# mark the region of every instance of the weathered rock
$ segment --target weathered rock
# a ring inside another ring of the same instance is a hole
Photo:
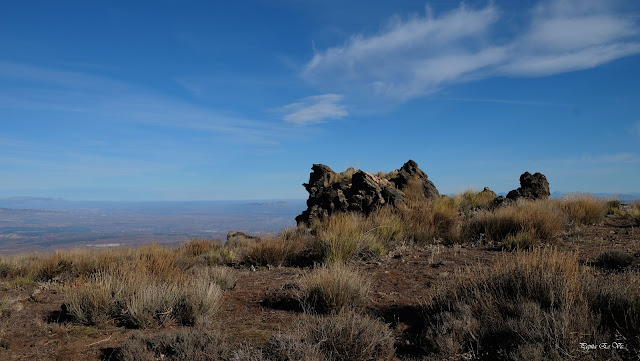
[[[438,191],[428,179],[426,174],[418,168],[415,162],[409,161],[400,169],[396,171],[397,175],[390,180],[382,178],[361,170],[356,171],[351,168],[342,173],[336,173],[327,166],[320,164],[314,164],[310,175],[309,182],[302,185],[309,193],[306,210],[296,218],[297,223],[311,224],[315,219],[323,219],[337,212],[352,211],[368,214],[380,207],[387,205],[398,206],[404,202],[404,194],[401,190],[413,179],[417,179],[424,183],[425,195],[438,195]]]
[[[237,231],[229,231],[227,235],[227,241],[240,240],[259,240],[260,238],[258,237],[249,235],[243,232]]]
[[[398,174],[389,180],[395,184],[397,189],[404,190],[409,183],[414,179],[418,179],[422,182],[424,195],[428,198],[431,199],[438,197],[439,193],[435,186],[428,178],[427,174],[420,169],[415,161],[409,160],[398,170]]]
[[[529,172],[525,172],[520,177],[520,188],[510,191],[505,198],[515,200],[522,198],[531,200],[542,199],[548,199],[550,195],[549,184],[545,176],[540,173],[530,174]]]

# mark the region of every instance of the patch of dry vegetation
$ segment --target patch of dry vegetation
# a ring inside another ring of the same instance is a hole
[[[78,322],[90,325],[100,325],[109,319],[113,319],[126,326],[137,328],[146,328],[156,325],[166,325],[172,322],[182,325],[201,325],[209,323],[219,308],[222,289],[209,275],[196,274],[193,278],[180,274],[167,274],[160,276],[151,272],[124,270],[116,270],[97,274],[81,285],[69,292],[67,308]]]
[[[597,224],[602,222],[610,209],[610,204],[605,200],[589,194],[577,193],[566,195],[556,201],[558,205],[570,222],[578,224]]]
[[[299,295],[299,300],[305,312],[310,313],[326,314],[330,313],[334,314],[339,313],[345,310],[358,310],[362,309],[369,303],[370,283],[363,278],[363,276],[349,266],[341,264],[333,264],[333,265],[316,269],[302,279]]]
[[[204,329],[189,329],[185,330],[172,330],[164,331],[154,334],[145,334],[138,332],[132,334],[122,346],[118,348],[111,354],[109,359],[115,361],[154,361],[158,360],[175,361],[189,360],[194,361],[219,361],[228,360],[231,355],[231,349],[226,340],[220,332]]]
[[[565,218],[561,211],[551,203],[547,201],[530,201],[520,200],[514,204],[500,207],[496,209],[482,211],[467,220],[466,225],[467,238],[476,239],[484,236],[490,241],[503,242],[510,237],[528,237],[547,242],[552,241],[564,230]]]
[[[580,351],[579,343],[596,344],[624,339],[630,349],[637,349],[639,343],[640,291],[637,274],[614,275],[621,279],[613,279],[608,276],[598,275],[579,265],[577,254],[561,252],[555,249],[538,249],[509,256],[491,267],[475,266],[458,273],[454,283],[446,287],[426,308],[428,326],[424,332],[425,347],[442,358],[465,354],[475,359],[486,360],[529,360],[606,359],[621,357],[625,359],[629,356],[624,350],[601,354],[585,354]],[[613,286],[600,287],[601,281]],[[618,287],[629,282],[632,287]]]
[[[279,334],[271,339],[265,348],[252,349],[247,347],[235,351],[233,361],[247,360],[254,361],[304,360],[309,361],[350,361],[354,360],[373,361],[394,360],[394,335],[387,325],[375,319],[352,312],[344,312],[336,315],[322,316],[304,316],[296,323],[291,331]]]

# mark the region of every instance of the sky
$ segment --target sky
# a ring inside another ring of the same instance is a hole
[[[157,0],[153,1],[14,1],[5,3],[0,14],[0,198],[19,196],[56,197],[72,200],[138,201],[280,199],[303,199],[308,195],[303,187],[313,163],[324,163],[339,172],[351,166],[371,172],[395,170],[412,158],[444,194],[488,186],[499,193],[517,188],[521,172],[544,172],[554,192],[640,192],[640,4],[637,0],[425,1],[300,0],[194,1]]]

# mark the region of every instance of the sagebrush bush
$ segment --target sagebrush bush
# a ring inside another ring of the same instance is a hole
[[[636,358],[639,354],[637,350],[640,313],[640,294],[637,276],[597,275],[588,268],[579,265],[577,253],[563,253],[555,249],[536,249],[530,252],[521,252],[505,257],[492,266],[474,266],[458,273],[453,281],[437,294],[433,301],[425,307],[426,323],[432,325],[424,330],[424,347],[440,358],[466,354],[480,360],[545,360],[590,359],[600,360],[617,359],[630,359],[625,350],[602,353],[583,354],[578,346],[582,342],[590,344],[616,341],[622,336]],[[624,281],[610,277],[626,277]],[[631,287],[618,287],[628,283]]]
[[[220,332],[204,329],[165,330],[155,334],[144,334],[140,332],[135,332],[119,347],[115,349],[108,359],[115,361],[154,361],[158,360],[175,361],[221,361],[228,360],[231,355],[231,349],[224,336]]]
[[[618,270],[620,270],[632,264],[633,260],[633,255],[623,250],[617,249],[611,249],[603,251],[599,254],[596,260],[596,264],[604,268]]]
[[[368,316],[363,316],[353,312],[344,312],[339,314],[321,317],[315,316],[308,316],[300,319],[290,332],[280,334],[272,338],[264,350],[244,350],[244,356],[249,360],[270,360],[341,361],[351,361],[355,360],[370,361],[379,361],[392,360],[394,356],[394,340],[393,333],[387,325]]]
[[[319,268],[313,271],[302,279],[300,289],[299,300],[304,310],[309,313],[337,313],[345,309],[354,310],[360,309],[366,306],[369,301],[370,284],[364,277],[350,267],[342,264],[335,264],[328,267]]]

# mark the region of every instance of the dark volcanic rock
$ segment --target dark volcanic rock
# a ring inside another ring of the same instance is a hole
[[[529,172],[525,172],[520,177],[520,181],[521,187],[508,193],[506,197],[507,199],[516,200],[520,198],[523,198],[531,200],[540,199],[548,199],[550,195],[549,184],[545,176],[540,173],[530,174]]]
[[[430,199],[438,197],[439,193],[435,186],[428,178],[427,174],[420,169],[415,161],[409,160],[398,170],[398,174],[393,178],[390,181],[394,183],[399,190],[404,190],[411,180],[416,179],[420,180],[423,184],[423,191],[426,197]]]
[[[336,173],[324,164],[314,164],[310,175],[309,182],[302,185],[309,193],[306,210],[296,218],[298,224],[302,223],[309,224],[315,219],[323,219],[337,212],[352,211],[367,214],[384,205],[397,206],[404,202],[404,195],[402,191],[412,178],[422,181],[425,194],[429,197],[437,196],[438,192],[434,185],[428,179],[426,174],[418,168],[415,162],[409,161],[400,169],[396,171],[397,175],[390,180],[385,179],[360,170],[356,171],[351,168],[342,173]]]
[[[261,238],[253,236],[252,236],[240,231],[229,231],[227,235],[227,241],[240,240],[258,240]]]

